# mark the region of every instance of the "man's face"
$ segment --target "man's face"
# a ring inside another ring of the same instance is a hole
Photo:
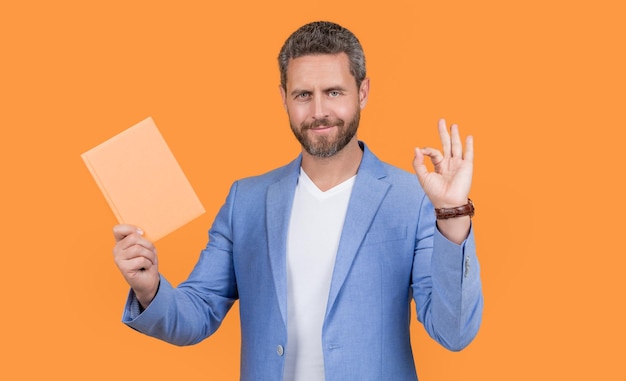
[[[281,86],[281,93],[284,105],[287,110],[292,131],[306,152],[313,156],[320,157],[330,157],[338,152],[354,139],[359,125],[360,111],[365,105],[369,88],[369,82],[367,78],[362,82],[360,90],[357,88],[355,79],[350,72],[348,56],[344,53],[334,55],[309,55],[290,60],[287,69],[287,87],[286,92]]]

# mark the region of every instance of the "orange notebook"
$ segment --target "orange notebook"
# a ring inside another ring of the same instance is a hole
[[[140,227],[148,239],[156,241],[204,213],[205,210],[159,131],[151,118],[148,118],[86,152],[81,156],[117,218],[119,223],[130,224]]]

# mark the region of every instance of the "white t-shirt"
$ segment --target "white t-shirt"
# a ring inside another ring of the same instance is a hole
[[[287,303],[288,315],[287,319],[288,337],[285,359],[284,381],[324,381],[324,362],[322,348],[322,329],[336,255],[351,192],[356,176],[349,179],[327,191],[322,193],[301,168],[298,184],[296,188],[290,221],[287,242]]]

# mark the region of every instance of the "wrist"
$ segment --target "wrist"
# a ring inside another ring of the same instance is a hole
[[[462,216],[462,217],[438,220],[436,221],[437,228],[442,235],[450,241],[460,245],[467,237],[470,231],[471,227],[471,220],[469,216]]]
[[[160,283],[160,278],[157,282],[155,287],[147,289],[141,290],[137,290],[133,289],[134,294],[136,299],[144,310],[149,306],[157,294]]]
[[[146,309],[150,304],[154,298],[155,295],[152,295],[152,297],[147,297],[145,296],[141,297],[136,294],[137,301],[138,301],[142,311]]]

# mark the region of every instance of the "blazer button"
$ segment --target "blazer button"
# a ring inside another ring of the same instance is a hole
[[[279,356],[283,356],[284,352],[284,349],[282,345],[278,345],[276,351]]]

